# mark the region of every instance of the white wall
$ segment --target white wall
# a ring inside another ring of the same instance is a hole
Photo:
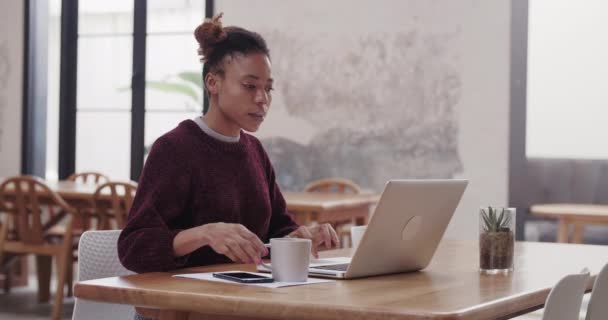
[[[463,40],[456,49],[461,52],[462,62],[463,91],[460,103],[460,120],[459,149],[464,169],[463,173],[456,176],[469,179],[470,183],[448,231],[448,237],[476,239],[478,232],[478,207],[490,205],[506,206],[508,202],[509,117],[510,59],[510,1],[457,1],[471,5],[450,13],[459,15],[463,22]]]
[[[0,4],[0,178],[20,173],[21,149],[22,100],[24,25],[24,1],[18,0],[2,0]]]
[[[263,6],[250,6],[246,0],[218,0],[217,10],[224,13],[224,24],[242,26],[261,33],[269,42],[273,63],[273,73],[276,80],[273,104],[268,118],[256,135],[261,138],[274,164],[283,189],[297,189],[310,180],[329,175],[351,178],[365,188],[381,191],[383,182],[390,178],[466,178],[471,181],[448,231],[448,237],[473,239],[477,237],[478,207],[489,205],[506,205],[508,188],[510,9],[510,1],[441,0],[379,1],[265,1]]]

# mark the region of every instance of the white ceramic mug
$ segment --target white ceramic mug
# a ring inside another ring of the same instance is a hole
[[[352,249],[356,249],[359,244],[362,237],[366,230],[367,226],[354,226],[352,227],[351,228],[351,237]]]
[[[274,238],[270,240],[270,244],[266,246],[271,248],[271,264],[262,264],[267,268],[271,270],[274,280],[280,282],[303,282],[307,281],[308,275],[308,271],[310,260],[312,242],[310,239],[294,238]]]

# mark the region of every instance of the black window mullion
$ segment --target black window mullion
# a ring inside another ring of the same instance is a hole
[[[47,97],[47,71],[48,67],[47,56],[47,45],[48,41],[46,31],[48,23],[48,3],[43,1],[28,0],[24,2],[25,8],[25,32],[24,55],[23,103],[22,162],[22,173],[35,175],[41,177],[46,177],[46,141]]]
[[[142,170],[144,158],[145,109],[146,50],[147,14],[147,0],[134,0],[134,19],[133,23],[134,27],[133,36],[133,62],[132,85],[132,114],[131,121],[132,125],[131,134],[131,159],[130,174],[132,180],[137,181]]]
[[[205,18],[212,18],[215,10],[214,7],[215,0],[206,0],[205,7]],[[203,113],[206,113],[209,107],[209,100],[208,95],[204,87],[204,79],[202,79],[203,87]],[[201,69],[201,76],[202,78],[203,70],[204,66]]]
[[[65,179],[75,170],[76,128],[76,99],[77,77],[77,48],[78,26],[78,0],[63,0],[61,8],[61,45],[60,64],[59,131],[59,140],[58,173],[59,179]]]

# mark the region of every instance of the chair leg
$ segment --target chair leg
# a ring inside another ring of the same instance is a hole
[[[70,258],[68,262],[68,265],[66,277],[67,291],[67,296],[72,298],[73,294],[73,277],[74,263],[72,258]]]
[[[11,272],[12,272],[12,268],[6,268],[5,271],[4,284],[3,289],[5,294],[9,294],[10,293],[11,285],[11,281],[12,277]]]
[[[4,272],[4,285],[3,287],[4,293],[9,294],[11,285],[10,287],[11,270],[10,265],[7,260],[3,249],[5,240],[6,240],[8,232],[8,219],[3,219],[0,216],[0,272]]]
[[[70,258],[68,253],[64,251],[62,254],[58,255],[56,260],[57,276],[57,288],[55,294],[53,306],[52,311],[52,320],[60,320],[61,318],[63,304],[64,292],[64,287],[66,283],[67,264],[69,263]]]
[[[38,287],[38,299],[39,303],[44,303],[50,301],[50,285],[51,279],[52,261],[52,257],[50,256],[36,255],[36,260]]]
[[[69,266],[72,262],[73,250],[72,251],[73,240],[73,236],[72,232],[73,228],[73,220],[70,220],[67,225],[66,232],[64,236],[61,252],[57,256],[57,286],[52,313],[52,320],[60,320],[62,313],[64,289],[66,282],[66,277]]]

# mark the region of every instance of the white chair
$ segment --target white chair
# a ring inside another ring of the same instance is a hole
[[[594,285],[591,295],[587,310],[586,320],[603,320],[608,318],[608,264],[606,264],[597,276]]]
[[[585,269],[578,274],[570,274],[561,279],[550,292],[545,303],[545,307],[542,319],[545,320],[574,320],[579,319],[579,315],[583,297],[589,276],[589,271]]]
[[[121,230],[109,230],[107,231],[87,231],[83,233],[80,239],[78,250],[79,261],[78,266],[78,281],[82,281],[101,278],[134,274],[123,267],[119,260],[117,252],[117,241],[120,234]],[[94,320],[115,319],[134,319],[135,311],[133,306],[102,303],[95,302],[76,298],[72,320],[77,320],[96,319]]]

